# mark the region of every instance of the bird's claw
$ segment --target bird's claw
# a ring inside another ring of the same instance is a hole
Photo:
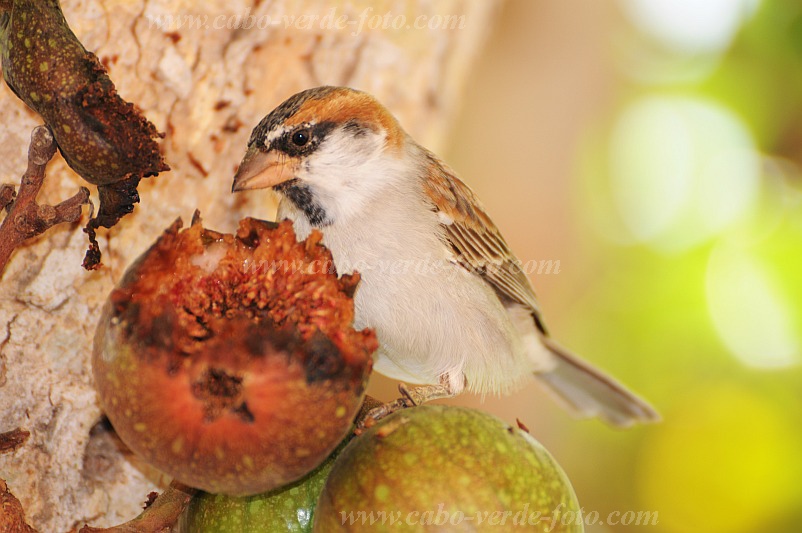
[[[399,383],[398,387],[401,397],[392,402],[383,404],[368,411],[357,423],[357,431],[360,432],[370,427],[383,418],[397,411],[423,404],[431,400],[443,398],[447,398],[455,396],[448,383],[444,378],[440,384],[434,385],[426,385],[410,388],[403,383]]]
[[[357,431],[361,432],[375,425],[380,420],[395,412],[416,405],[405,398],[401,398],[391,402],[386,403],[372,409],[363,417],[357,422]]]
[[[403,383],[398,383],[398,389],[402,397],[397,400],[397,402],[404,402],[406,407],[411,407],[416,406],[420,403],[413,397],[413,389],[411,389]]]

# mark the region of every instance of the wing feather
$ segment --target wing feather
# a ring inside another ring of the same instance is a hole
[[[529,309],[540,331],[546,333],[540,313],[540,308],[533,289],[519,262],[471,189],[456,177],[453,171],[432,154],[427,152],[430,179],[424,185],[425,191],[440,219],[447,242],[455,253],[455,260],[466,269],[478,275],[492,286],[502,300],[518,303]]]

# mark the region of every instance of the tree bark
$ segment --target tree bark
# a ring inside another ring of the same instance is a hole
[[[30,438],[14,450],[0,456],[0,474],[24,506],[29,524],[42,531],[65,531],[88,522],[102,528],[135,518],[148,492],[168,486],[169,480],[131,455],[102,421],[91,378],[92,339],[102,304],[126,267],[179,215],[188,221],[197,207],[208,227],[231,233],[242,216],[273,217],[273,200],[268,192],[234,196],[229,193],[234,169],[244,153],[250,131],[267,112],[296,91],[322,84],[347,85],[371,92],[396,114],[409,133],[423,144],[437,151],[457,106],[464,76],[492,24],[498,1],[452,0],[444,3],[421,0],[367,2],[356,0],[324,2],[139,0],[79,0],[62,3],[67,19],[78,38],[108,66],[109,74],[123,98],[137,104],[166,136],[162,146],[172,171],[140,183],[141,203],[112,230],[99,234],[105,267],[91,273],[80,268],[87,241],[80,224],[60,224],[17,249],[0,280],[0,433],[20,428],[30,432]],[[25,169],[30,131],[42,121],[4,86],[0,91],[0,182],[16,182]],[[58,155],[50,162],[38,200],[53,205],[72,195],[83,184]],[[274,22],[262,28],[233,29],[236,14]],[[178,17],[170,27],[158,28],[154,17]],[[435,29],[405,29],[422,21]],[[340,16],[353,24],[332,27]],[[386,26],[403,18],[400,30]],[[328,28],[323,16],[332,13]],[[451,21],[456,28],[442,28]]]

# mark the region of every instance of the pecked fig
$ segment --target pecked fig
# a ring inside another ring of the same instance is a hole
[[[268,491],[297,480],[321,464],[347,434],[364,395],[364,388],[377,342],[373,332],[353,330],[353,293],[359,276],[337,276],[330,267],[331,258],[316,234],[298,244],[290,223],[273,224],[245,218],[234,236],[204,229],[198,220],[181,232],[179,220],[131,266],[109,298],[95,337],[93,370],[100,403],[123,442],[147,461],[182,483],[213,493],[249,495]]]

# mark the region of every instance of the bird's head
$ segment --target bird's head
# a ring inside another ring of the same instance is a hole
[[[251,133],[247,151],[233,180],[232,192],[269,187],[284,195],[305,213],[312,225],[323,226],[335,219],[349,216],[381,193],[384,186],[402,172],[407,137],[394,117],[373,96],[349,88],[325,86],[303,91],[289,98],[264,118]]]

